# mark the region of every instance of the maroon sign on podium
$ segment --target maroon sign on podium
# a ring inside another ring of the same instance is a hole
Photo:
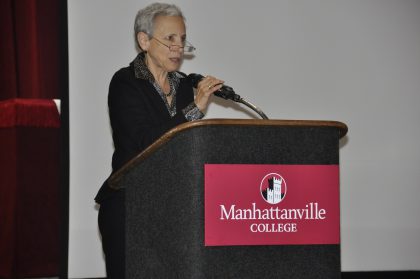
[[[339,183],[339,165],[277,165],[205,164],[205,246],[262,245],[284,245],[339,244],[340,240]]]

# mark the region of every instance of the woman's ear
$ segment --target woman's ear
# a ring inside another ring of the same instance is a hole
[[[137,35],[137,41],[141,49],[146,52],[149,48],[150,42],[149,36],[147,34],[143,32],[139,32]]]

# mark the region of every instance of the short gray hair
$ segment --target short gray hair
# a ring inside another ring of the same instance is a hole
[[[139,32],[145,32],[149,37],[153,36],[154,26],[154,22],[157,16],[177,16],[182,17],[185,22],[185,19],[180,9],[176,5],[163,3],[153,3],[142,9],[138,11],[137,15],[136,15],[134,27],[135,35],[136,37]]]

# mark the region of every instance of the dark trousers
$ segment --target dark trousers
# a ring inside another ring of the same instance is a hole
[[[107,278],[114,279],[125,279],[125,201],[125,195],[124,190],[120,190],[111,197],[101,202],[98,217],[99,228],[102,238],[102,245],[105,256]]]

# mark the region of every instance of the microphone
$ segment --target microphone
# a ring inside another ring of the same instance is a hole
[[[231,100],[245,105],[253,110],[257,113],[264,119],[268,119],[268,118],[261,109],[257,107],[251,103],[247,101],[234,92],[233,88],[225,85],[223,85],[219,90],[214,92],[214,95],[227,100]],[[204,77],[204,76],[194,73],[192,73],[188,75],[188,77],[191,81],[194,88],[197,88],[198,84]]]
[[[236,102],[238,102],[242,99],[239,95],[234,92],[233,88],[229,86],[223,85],[219,90],[214,92],[214,95],[227,100],[232,100]],[[204,76],[194,73],[192,73],[188,75],[188,77],[191,81],[194,88],[197,88],[198,84],[204,77]]]

